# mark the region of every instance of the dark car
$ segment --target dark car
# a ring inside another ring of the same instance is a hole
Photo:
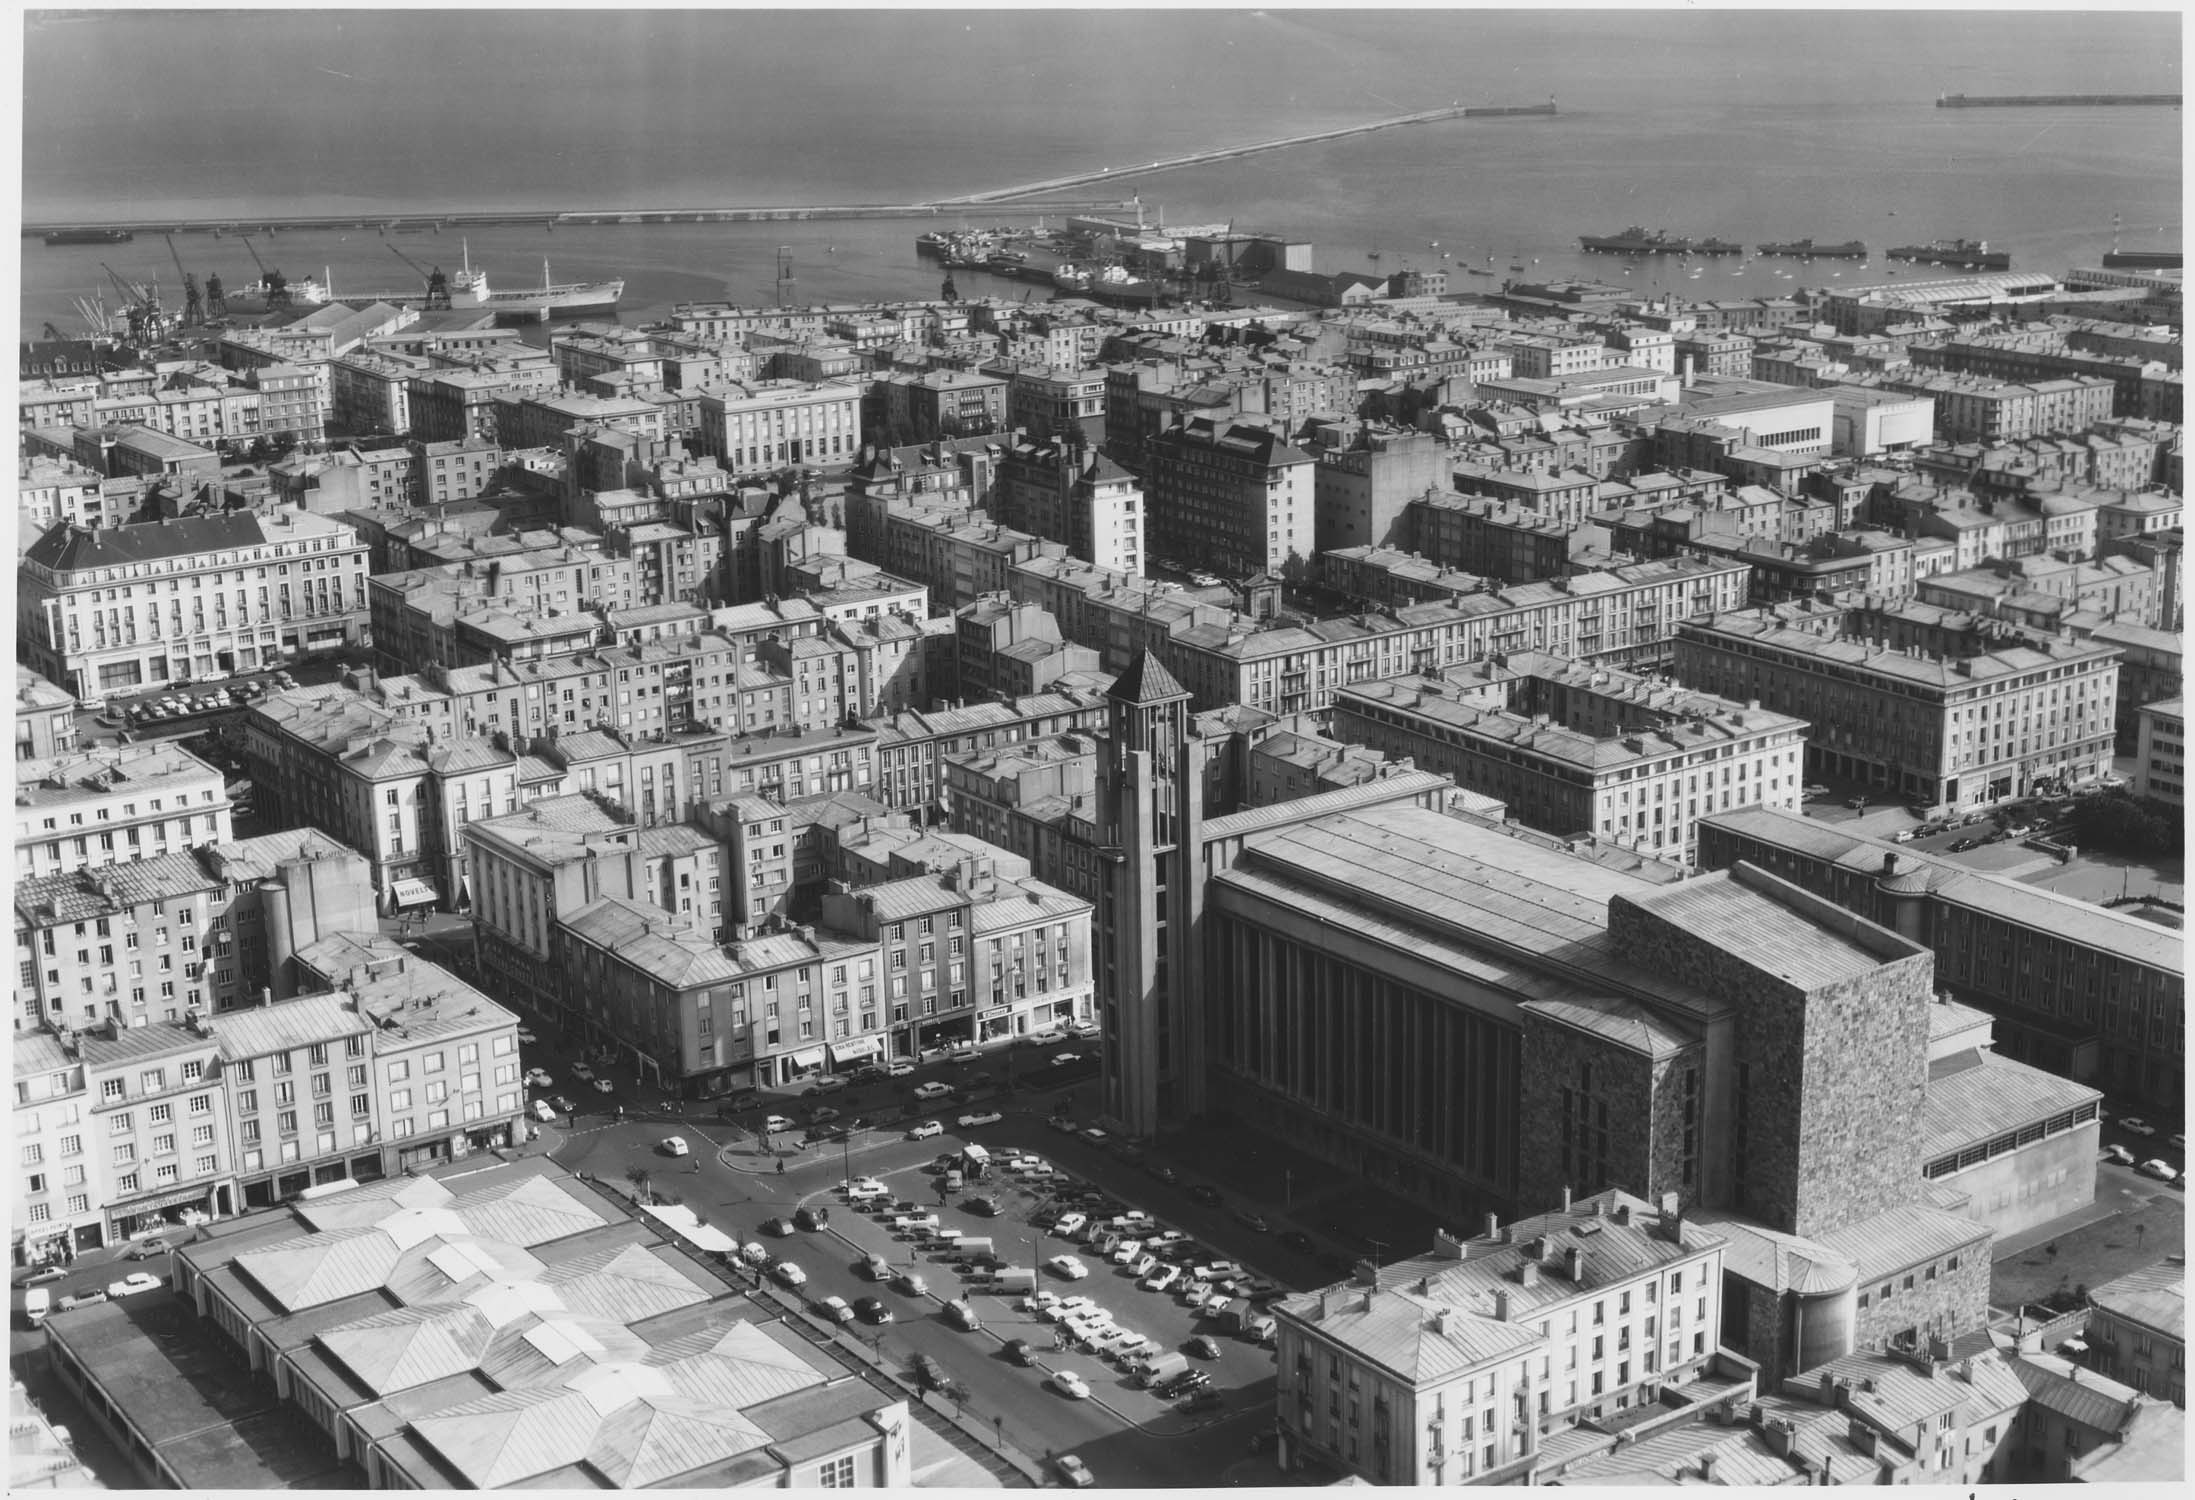
[[[973,1214],[986,1217],[996,1217],[1001,1214],[1002,1208],[998,1200],[987,1195],[966,1199],[962,1205],[965,1210]]]
[[[1278,1237],[1279,1244],[1288,1249],[1305,1254],[1312,1254],[1316,1248],[1309,1236],[1300,1231],[1290,1230],[1281,1233]]]
[[[1190,1189],[1189,1194],[1194,1201],[1205,1205],[1218,1206],[1223,1203],[1223,1197],[1217,1189],[1208,1184],[1198,1184]]]
[[[1981,841],[1971,837],[1966,837],[1958,840],[1949,846],[1949,852],[1956,853],[1968,851],[1979,846]]]
[[[1268,1222],[1259,1214],[1245,1206],[1237,1206],[1232,1212],[1232,1217],[1245,1227],[1257,1232],[1266,1232],[1269,1228]]]
[[[1017,1338],[1009,1341],[1004,1345],[1003,1351],[1006,1357],[1015,1364],[1025,1366],[1033,1365],[1035,1360],[1035,1352],[1029,1340]]]
[[[1161,1183],[1172,1184],[1178,1182],[1178,1174],[1169,1166],[1163,1163],[1149,1163],[1146,1167],[1148,1174]]]
[[[777,1237],[788,1237],[796,1233],[796,1227],[791,1220],[781,1217],[774,1217],[761,1225],[762,1231],[766,1234]]]
[[[1211,1376],[1204,1371],[1191,1369],[1180,1373],[1156,1387],[1154,1392],[1164,1399],[1175,1399],[1211,1385]]]
[[[889,1076],[882,1067],[871,1065],[857,1069],[848,1076],[853,1084],[864,1084],[883,1081]]]
[[[864,1322],[879,1325],[892,1322],[894,1317],[892,1309],[880,1299],[874,1296],[863,1296],[855,1300],[852,1305],[856,1316]]]
[[[928,1389],[940,1389],[948,1383],[948,1377],[942,1365],[933,1357],[927,1354],[918,1354],[913,1361],[916,1376],[921,1385]]]
[[[1194,1413],[1219,1408],[1224,1402],[1224,1395],[1217,1389],[1206,1388],[1195,1391],[1181,1405],[1180,1409],[1185,1412]]]
[[[800,1229],[806,1231],[817,1231],[827,1226],[830,1216],[828,1206],[815,1205],[801,1207],[794,1216],[794,1223]]]

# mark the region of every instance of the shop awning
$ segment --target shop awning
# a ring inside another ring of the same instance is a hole
[[[108,1205],[108,1212],[111,1219],[164,1211],[169,1208],[180,1206],[203,1206],[208,1199],[210,1187],[203,1186],[193,1189],[174,1190],[138,1199],[113,1202]]]
[[[789,1060],[794,1066],[805,1069],[821,1067],[825,1059],[825,1049],[820,1046],[789,1053]]]
[[[402,879],[395,882],[392,895],[397,907],[402,908],[424,904],[435,904],[439,898],[436,888],[431,882],[417,879]]]
[[[883,1047],[882,1038],[873,1035],[831,1042],[829,1050],[834,1066],[880,1054]]]

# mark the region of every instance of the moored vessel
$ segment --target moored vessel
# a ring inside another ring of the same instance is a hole
[[[2008,270],[2012,261],[2008,252],[1990,250],[1986,241],[1972,241],[1959,238],[1891,248],[1884,253],[1888,258],[1902,261],[1950,266],[1971,270]]]
[[[1614,235],[1604,236],[1580,235],[1581,248],[1590,251],[1624,254],[1684,253],[1691,248],[1689,241],[1669,236],[1665,231],[1649,231],[1635,224]]]
[[[1758,253],[1763,255],[1804,258],[1837,258],[1864,259],[1868,253],[1865,244],[1859,241],[1817,244],[1809,238],[1791,242],[1771,242],[1758,245]]]
[[[134,238],[133,232],[121,229],[65,229],[46,233],[43,237],[44,243],[51,246],[122,244],[132,242]]]

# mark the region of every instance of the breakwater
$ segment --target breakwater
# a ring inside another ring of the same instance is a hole
[[[2122,106],[2181,107],[2181,94],[2079,94],[2000,96],[1972,96],[1961,94],[1940,95],[1936,102],[1937,108],[1979,108],[2077,106]]]

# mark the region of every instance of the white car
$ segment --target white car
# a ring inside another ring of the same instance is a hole
[[[1046,1262],[1047,1266],[1063,1279],[1078,1280],[1086,1278],[1089,1274],[1087,1266],[1076,1256],[1063,1254],[1051,1258]]]
[[[832,1294],[820,1300],[817,1305],[817,1310],[823,1315],[840,1324],[851,1323],[855,1316],[852,1306],[842,1297]]]
[[[1094,1299],[1079,1295],[1060,1299],[1043,1309],[1041,1315],[1051,1322],[1064,1324],[1080,1316],[1098,1311]]]
[[[949,1060],[956,1063],[963,1063],[975,1061],[980,1055],[979,1050],[971,1044],[953,1047],[948,1054]]]
[[[903,1077],[912,1075],[916,1070],[914,1064],[904,1061],[898,1061],[888,1065],[885,1070],[889,1077]]]
[[[525,1078],[529,1086],[537,1088],[549,1088],[554,1086],[556,1080],[547,1070],[537,1067],[530,1069]]]
[[[771,1257],[766,1247],[756,1242],[751,1242],[744,1245],[739,1252],[740,1258],[749,1265],[758,1267],[767,1264]]]
[[[516,1033],[519,1043],[531,1045],[537,1041],[537,1037],[529,1029],[519,1028]]]
[[[2161,1181],[2169,1182],[2175,1180],[2179,1175],[2176,1169],[2160,1159],[2153,1158],[2141,1162],[2136,1170],[2145,1175]]]
[[[593,1080],[593,1087],[597,1093],[608,1095],[614,1092],[614,1085],[610,1079],[599,1077]]]
[[[1049,1232],[1056,1237],[1071,1238],[1077,1235],[1088,1222],[1087,1216],[1080,1212],[1070,1212],[1060,1217],[1051,1227]]]
[[[1022,1304],[1022,1310],[1040,1315],[1046,1315],[1061,1304],[1063,1299],[1057,1294],[1047,1290],[1039,1290],[1024,1298]]]
[[[971,1128],[999,1122],[1003,1117],[1001,1113],[994,1111],[965,1115],[958,1118],[957,1125],[961,1128]]]
[[[1167,1264],[1160,1264],[1147,1275],[1142,1283],[1144,1289],[1163,1292],[1169,1290],[1179,1279],[1182,1273],[1180,1267]]]
[[[1100,1035],[1101,1028],[1098,1023],[1091,1021],[1084,1021],[1073,1024],[1069,1029],[1071,1033],[1078,1038],[1089,1039],[1095,1038]]]
[[[146,1272],[136,1272],[122,1279],[109,1284],[107,1288],[107,1295],[113,1299],[119,1299],[140,1293],[157,1290],[164,1285],[161,1279]]]
[[[1081,1061],[1081,1055],[1070,1051],[1056,1054],[1051,1058],[1051,1065],[1056,1067],[1074,1064]]]
[[[1109,1258],[1116,1265],[1130,1265],[1142,1251],[1142,1244],[1140,1240],[1131,1239],[1123,1241],[1113,1249]]]
[[[1091,1394],[1090,1387],[1080,1375],[1071,1370],[1062,1370],[1055,1373],[1051,1378],[1052,1383],[1059,1392],[1070,1399],[1079,1400],[1088,1399]]]
[[[763,1121],[763,1129],[765,1133],[774,1133],[786,1131],[795,1128],[794,1123],[791,1119],[781,1115],[771,1114]]]
[[[950,1085],[937,1081],[933,1081],[917,1086],[914,1092],[916,1098],[926,1101],[933,1100],[949,1096],[953,1091]]]
[[[942,1134],[942,1124],[935,1120],[922,1123],[912,1128],[907,1132],[906,1139],[911,1140],[928,1139]]]
[[[2156,1135],[2156,1127],[2137,1117],[2124,1117],[2117,1122],[2119,1127],[2127,1133],[2143,1137]]]
[[[582,1082],[589,1082],[594,1081],[595,1075],[592,1067],[584,1063],[577,1063],[571,1067],[571,1076],[576,1080]]]
[[[1075,1455],[1060,1455],[1054,1462],[1063,1481],[1071,1487],[1084,1488],[1093,1486],[1095,1482],[1091,1470]]]
[[[859,1202],[882,1196],[888,1196],[890,1191],[881,1181],[872,1177],[868,1177],[841,1185],[846,1197],[851,1201]]]
[[[2102,1159],[2120,1165],[2133,1165],[2136,1160],[2131,1151],[2123,1145],[2113,1144],[2103,1149]]]
[[[806,1284],[808,1278],[803,1270],[797,1264],[788,1261],[780,1263],[773,1268],[772,1275],[780,1284],[790,1288],[797,1288]]]
[[[660,1150],[675,1158],[681,1158],[689,1155],[689,1145],[682,1136],[666,1136],[660,1143]]]

